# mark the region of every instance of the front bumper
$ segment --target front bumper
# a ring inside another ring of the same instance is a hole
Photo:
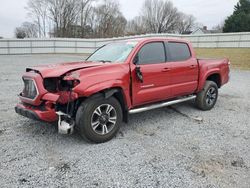
[[[15,108],[16,113],[17,113],[25,117],[35,120],[49,122],[54,122],[58,120],[58,118],[57,114],[56,114],[54,109],[41,109],[37,107],[26,105],[25,105],[21,103],[19,104],[17,104]]]

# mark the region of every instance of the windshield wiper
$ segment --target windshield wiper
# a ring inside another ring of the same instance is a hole
[[[111,63],[113,61],[107,60],[97,60],[97,62],[107,63]]]

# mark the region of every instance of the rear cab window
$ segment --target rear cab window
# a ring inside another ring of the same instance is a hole
[[[190,59],[192,55],[191,54],[189,47],[187,43],[179,42],[166,42],[168,54],[168,61],[184,61]]]

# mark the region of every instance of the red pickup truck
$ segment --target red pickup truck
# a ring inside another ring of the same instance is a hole
[[[188,41],[178,39],[158,38],[144,38],[113,42],[100,48],[91,55],[85,61],[50,65],[44,65],[28,68],[22,78],[24,83],[24,89],[19,95],[21,102],[15,106],[15,112],[29,118],[49,122],[53,122],[58,121],[58,129],[60,133],[66,134],[70,134],[74,129],[78,130],[82,137],[89,141],[99,143],[107,141],[113,138],[119,129],[122,122],[128,122],[128,115],[166,106],[190,100],[195,100],[197,107],[203,110],[209,110],[213,108],[217,100],[218,94],[218,88],[227,83],[229,79],[229,59],[223,59],[219,60],[213,59],[197,59],[194,51],[191,45]]]

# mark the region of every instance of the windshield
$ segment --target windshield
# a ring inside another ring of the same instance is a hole
[[[87,61],[106,62],[124,62],[127,58],[130,53],[136,45],[138,43],[136,42],[118,42],[116,43],[111,43],[104,46],[99,49],[88,58]]]

